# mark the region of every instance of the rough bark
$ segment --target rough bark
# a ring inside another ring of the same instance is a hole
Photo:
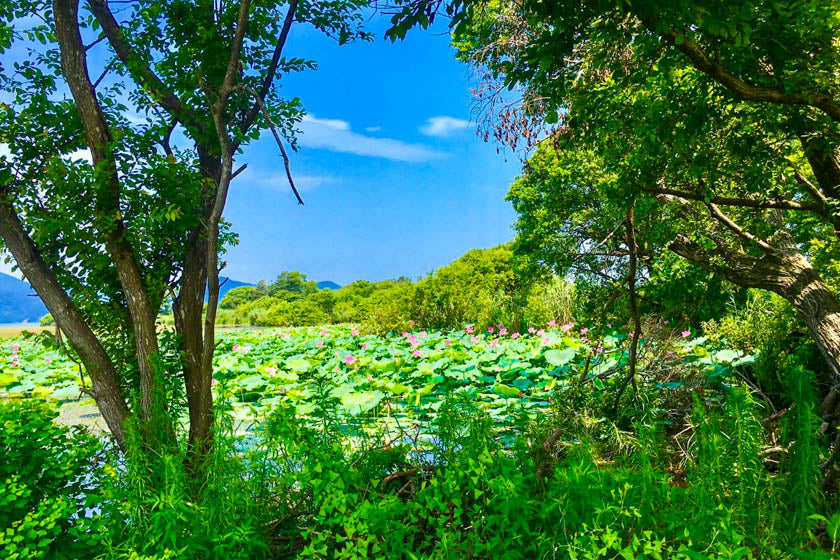
[[[58,41],[60,46],[62,71],[68,83],[84,128],[93,163],[102,175],[103,184],[97,190],[96,203],[98,216],[97,227],[106,239],[106,244],[117,271],[131,316],[141,379],[141,414],[148,416],[152,409],[154,399],[157,394],[155,364],[159,351],[156,328],[157,310],[153,309],[138,261],[127,236],[120,209],[120,183],[115,163],[109,149],[113,139],[89,77],[84,46],[80,35],[78,23],[78,0],[54,0],[53,6]]]
[[[59,283],[55,274],[46,264],[37,248],[23,227],[18,217],[9,203],[0,201],[0,234],[20,269],[41,299],[56,322],[56,332],[64,332],[81,359],[90,377],[95,400],[106,424],[120,447],[125,449],[125,421],[129,413],[117,372],[112,361],[74,303]]]
[[[203,357],[205,353],[205,344],[203,324],[205,289],[207,285],[207,236],[203,224],[192,229],[188,235],[188,248],[185,259],[179,292],[174,302],[175,327],[182,340],[182,365],[184,370],[190,422],[189,443],[191,449],[206,449],[209,444],[209,436],[213,418],[211,385],[212,375],[212,360],[209,368],[205,367]],[[199,211],[203,217],[208,214],[212,192],[209,186],[218,183],[220,171],[220,161],[198,145],[200,168],[208,187],[205,191],[204,205]]]

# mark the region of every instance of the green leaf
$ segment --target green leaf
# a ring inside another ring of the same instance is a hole
[[[561,366],[567,364],[574,358],[576,353],[574,348],[565,348],[561,350],[557,349],[550,350],[545,353],[545,358],[548,363],[554,366]]]
[[[496,383],[493,388],[494,392],[502,396],[509,398],[515,398],[520,396],[520,390],[501,383]]]
[[[286,363],[286,368],[296,372],[303,373],[308,372],[312,368],[312,364],[308,360],[301,358],[289,360]]]

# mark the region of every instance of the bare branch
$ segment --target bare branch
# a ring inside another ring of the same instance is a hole
[[[247,163],[241,166],[231,174],[231,180],[247,169]]]
[[[258,105],[262,111],[268,123],[283,158],[286,173],[289,184],[300,205],[305,205],[295,185],[290,169],[290,161],[276,126],[273,121],[259,94],[255,90],[243,86],[243,88],[250,92],[255,98]]]
[[[274,50],[271,62],[268,68],[264,79],[259,91],[258,98],[265,99],[272,85],[283,50],[294,19],[298,3],[298,0],[292,0],[290,4]],[[254,104],[241,123],[240,127],[242,134],[245,134],[251,126],[260,108],[259,104],[256,100]]]

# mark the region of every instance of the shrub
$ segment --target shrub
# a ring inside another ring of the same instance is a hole
[[[53,422],[58,412],[42,402],[28,400],[20,402],[0,402],[0,548],[0,557],[9,560],[37,559],[41,558],[64,559],[93,558],[97,553],[102,538],[103,520],[97,515],[91,514],[89,508],[100,505],[95,486],[101,473],[98,459],[101,447],[98,441],[80,428],[68,429]]]

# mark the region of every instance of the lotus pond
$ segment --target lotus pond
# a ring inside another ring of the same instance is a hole
[[[587,339],[588,329],[550,323],[546,328],[519,335],[500,327],[477,333],[470,327],[456,331],[421,331],[383,336],[360,334],[352,325],[268,330],[239,330],[220,333],[215,362],[214,393],[228,397],[241,430],[248,431],[260,414],[281,401],[295,407],[298,415],[311,418],[323,398],[333,402],[347,422],[421,424],[433,417],[447,396],[463,395],[484,408],[497,424],[510,428],[515,417],[540,413],[571,384],[583,382],[594,392],[625,379],[628,341],[623,333],[615,329],[596,340]],[[92,400],[80,391],[80,367],[42,335],[5,340],[0,347],[0,396],[47,398],[62,402],[62,411],[70,407],[84,407],[92,418],[96,416]],[[642,367],[665,371],[667,363],[681,365],[679,381],[669,381],[667,374],[654,380],[664,391],[692,381],[685,371],[692,371],[697,382],[725,383],[725,379],[753,357],[728,349],[715,348],[704,338],[675,334],[642,344]]]

